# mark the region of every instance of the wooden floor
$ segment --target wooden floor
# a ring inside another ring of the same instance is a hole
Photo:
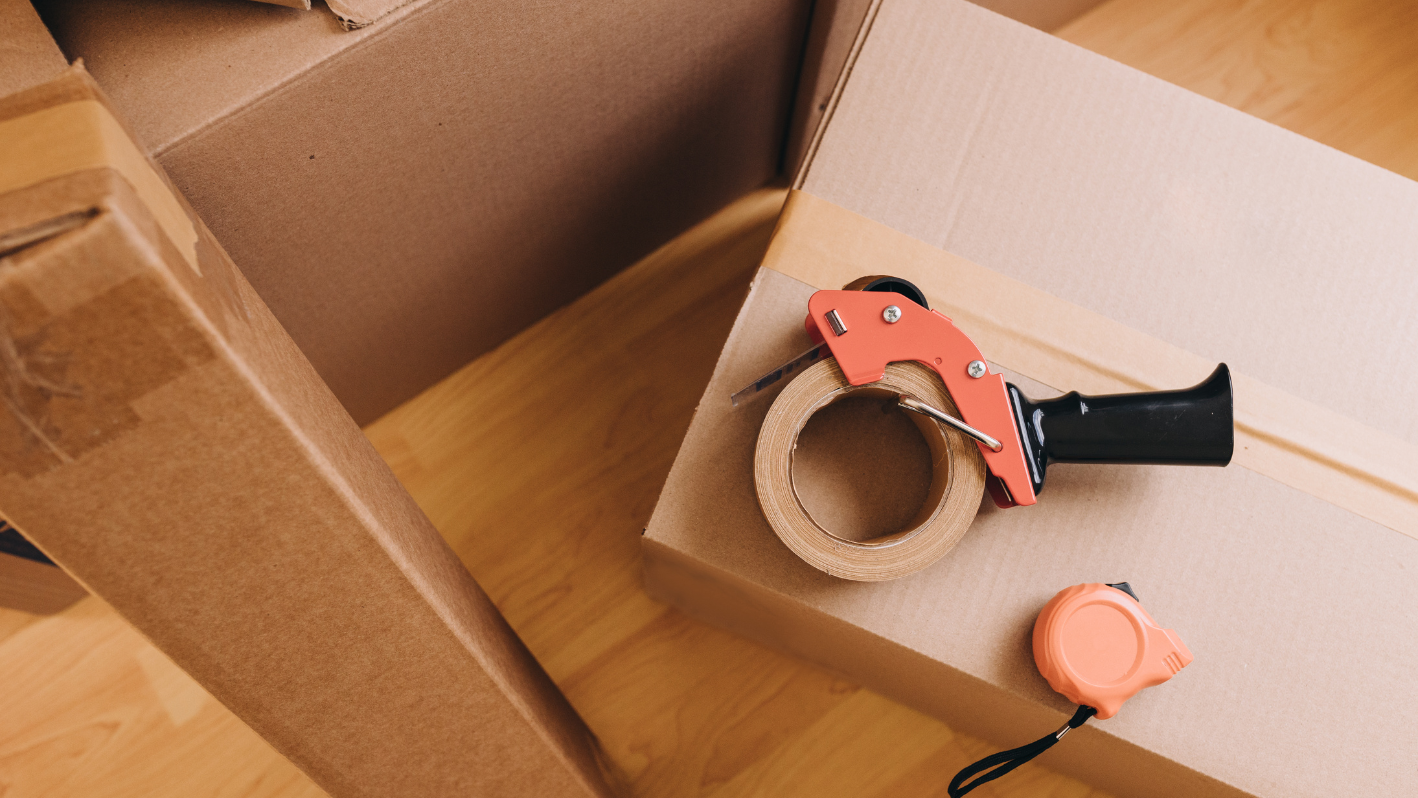
[[[951,774],[990,748],[870,692],[687,618],[648,599],[639,586],[639,537],[765,243],[782,194],[766,190],[748,196],[603,286],[369,427],[370,438],[598,735],[639,796],[941,796]],[[318,796],[321,792],[95,597],[44,619],[0,610],[0,796]],[[1380,0],[1112,0],[1059,32],[1066,38],[1402,173],[1418,178],[1418,4]],[[984,796],[1086,796],[1100,793],[1032,765],[975,793]]]

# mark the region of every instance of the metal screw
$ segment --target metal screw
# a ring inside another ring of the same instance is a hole
[[[987,366],[983,361],[975,360],[969,363],[967,367],[967,372],[970,377],[978,379],[981,378],[987,374]]]
[[[899,306],[891,305],[884,309],[882,315],[885,322],[894,324],[901,319],[901,312]]]

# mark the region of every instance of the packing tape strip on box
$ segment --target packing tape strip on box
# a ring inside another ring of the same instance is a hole
[[[111,168],[124,178],[152,213],[159,226],[191,267],[200,275],[196,247],[198,238],[195,226],[176,198],[139,148],[107,107],[95,99],[82,99],[44,108],[0,122],[0,139],[8,143],[0,153],[0,195],[88,169]]]
[[[1067,385],[1094,394],[1155,390],[1195,382],[1215,366],[1210,361],[1020,282],[994,272],[800,190],[791,191],[762,266],[821,289],[838,289],[865,274],[885,270],[915,283],[997,363],[1049,386]],[[1418,447],[1241,374],[1234,374],[1236,431],[1235,463],[1418,540]]]

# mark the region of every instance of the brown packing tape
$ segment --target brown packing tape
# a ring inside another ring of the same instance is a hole
[[[931,487],[919,513],[903,530],[865,541],[848,540],[831,533],[810,516],[794,485],[793,456],[800,433],[814,412],[849,396],[883,395],[911,397],[954,416],[959,413],[935,372],[915,363],[890,364],[881,380],[864,386],[851,386],[832,358],[813,365],[789,383],[776,398],[762,425],[755,453],[755,481],[761,508],[779,538],[805,561],[828,574],[858,581],[878,581],[897,578],[920,570],[939,560],[958,543],[973,521],[984,489],[985,465],[977,446],[963,435],[915,413],[908,413],[930,446],[933,469]]]
[[[194,224],[158,174],[110,111],[99,100],[85,99],[41,109],[0,122],[0,140],[7,144],[0,152],[0,195],[56,178],[96,168],[111,167],[129,182],[167,236],[191,267],[200,274],[196,250],[198,236]]]
[[[916,283],[928,296],[937,310],[949,317],[976,342],[992,361],[1053,387],[1093,394],[1169,389],[1197,383],[1216,366],[1210,361],[949,253],[804,192],[791,192],[763,265],[819,288],[839,288],[864,274],[888,272]],[[1233,373],[1237,438],[1233,462],[1414,538],[1418,538],[1418,449],[1400,440],[1242,374]]]

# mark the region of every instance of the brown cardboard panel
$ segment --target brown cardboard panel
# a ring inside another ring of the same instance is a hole
[[[0,96],[9,95],[53,79],[69,65],[28,0],[0,0]],[[86,594],[81,587],[55,566],[22,558],[0,548],[0,606],[46,615],[59,610]],[[9,249],[22,243],[12,237],[0,238],[0,257]],[[48,231],[30,230],[32,234],[45,235]]]
[[[0,261],[0,297],[5,348],[13,353],[0,421],[0,512],[53,559],[127,618],[179,665],[332,795],[608,795],[593,738],[195,215],[197,262],[190,261],[125,168],[82,168],[58,161],[53,177],[0,195],[0,231],[25,230],[46,219],[80,217],[82,221],[15,250]],[[75,104],[107,104],[77,67],[59,80],[3,101],[0,118],[6,126]],[[97,135],[116,153],[113,128],[74,131],[81,139]]]
[[[1068,708],[1037,674],[1028,635],[1037,611],[1055,591],[1077,582],[1130,580],[1153,615],[1180,633],[1198,659],[1180,674],[1049,753],[1045,763],[1119,795],[1254,795],[1411,794],[1418,790],[1411,761],[1415,667],[1418,541],[1251,469],[1056,466],[1037,506],[1000,511],[987,504],[958,549],[931,569],[889,584],[851,584],[816,573],[780,545],[757,509],[751,475],[752,446],[767,403],[732,409],[726,396],[806,345],[801,323],[810,285],[763,270],[732,332],[646,534],[647,585],[687,611],[821,663],[1003,745],[1017,745],[1060,723]],[[1197,362],[1226,361],[1260,385],[1298,397],[1351,428],[1376,428],[1410,452],[1418,431],[1402,407],[1418,376],[1410,308],[1418,287],[1411,265],[1418,252],[1418,185],[964,3],[886,1],[873,21],[799,184],[818,197],[1111,320]],[[1008,296],[983,306],[967,303],[961,314],[1008,326]],[[910,253],[886,251],[861,273],[884,273]],[[1107,355],[1131,342],[1106,336],[1089,344]]]
[[[786,171],[793,175],[801,165],[803,157],[831,101],[833,92],[854,43],[876,0],[817,0],[814,5],[784,161]],[[1099,4],[1102,0],[973,0],[977,5],[1044,31],[1052,31],[1077,18]]]
[[[850,583],[817,573],[780,544],[759,511],[751,478],[754,442],[769,401],[732,408],[727,396],[804,344],[800,316],[813,287],[766,269],[757,280],[699,408],[646,535],[647,583],[654,594],[698,616],[827,665],[893,697],[1002,744],[1015,744],[1059,724],[1068,706],[1038,675],[1030,653],[1029,632],[1038,609],[1057,589],[1085,581],[1131,581],[1150,611],[1180,633],[1198,659],[1167,685],[1145,692],[1087,736],[1094,742],[1050,754],[1049,765],[1119,795],[1324,795],[1354,787],[1386,795],[1413,791],[1412,772],[1391,766],[1413,742],[1407,719],[1418,707],[1411,691],[1394,688],[1413,677],[1412,608],[1418,600],[1418,542],[1246,469],[1056,466],[1038,506],[999,511],[988,504],[955,552],[918,575],[886,583]]]
[[[365,423],[598,283],[777,171],[806,24],[807,0],[619,3],[489,4],[472,0],[432,0],[398,7],[374,25],[348,33],[328,14],[303,14],[253,3],[193,3],[188,0],[99,0],[87,3],[41,3],[41,11],[66,53],[86,63],[351,413]]]
[[[1408,309],[1418,292],[1412,278],[1413,242],[1418,239],[1418,189],[1414,182],[1043,34],[993,18],[964,3],[924,4],[885,2],[817,152],[799,180],[806,192],[1215,362],[1220,360],[1296,396],[1418,445],[1418,420],[1406,411],[1407,397],[1418,392],[1418,353],[1397,343],[1418,338],[1418,321]]]
[[[58,46],[48,32],[28,0],[0,0],[0,96],[5,96],[28,88],[53,78],[68,65]]]

